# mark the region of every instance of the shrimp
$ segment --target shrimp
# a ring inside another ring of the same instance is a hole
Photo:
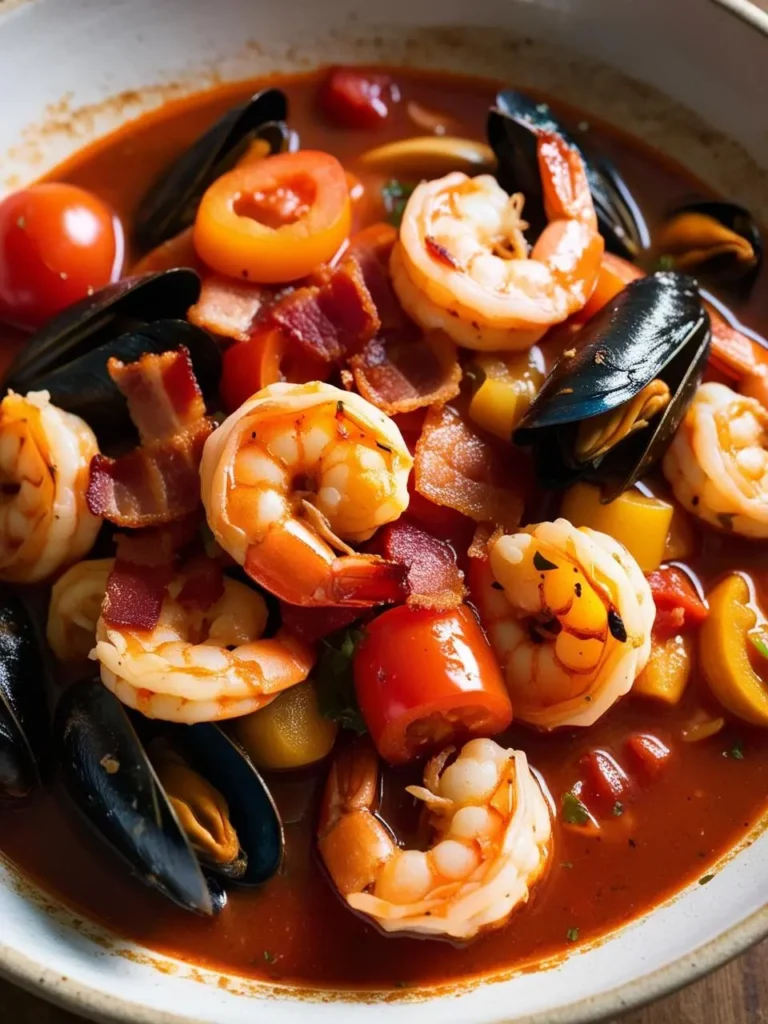
[[[522,751],[506,750],[490,739],[474,739],[466,743],[453,763],[446,765],[454,749],[449,748],[426,763],[423,786],[408,786],[407,791],[425,804],[436,839],[427,851],[400,848],[375,810],[379,779],[377,753],[366,739],[343,747],[332,764],[323,800],[319,828],[319,851],[334,883],[349,906],[389,932],[401,932],[468,940],[484,930],[503,926],[514,909],[527,901],[532,888],[545,872],[551,853],[551,821],[549,805]]]
[[[407,481],[413,460],[395,423],[359,395],[317,382],[305,384],[272,384],[253,396],[224,422],[206,442],[201,466],[202,496],[210,527],[219,544],[260,584],[285,601],[298,605],[368,605],[400,598],[403,568],[375,556],[355,553],[345,542],[364,542],[380,526],[398,518],[408,505]]]
[[[488,559],[472,561],[472,592],[489,639],[504,672],[517,719],[545,729],[591,725],[630,689],[649,659],[655,606],[648,582],[630,553],[610,536],[588,528],[575,528],[565,518],[532,526],[517,534],[504,536],[491,543]]]
[[[424,329],[443,329],[458,345],[479,350],[517,350],[530,348],[551,327],[584,307],[598,280],[604,247],[581,157],[557,135],[541,133],[537,143],[539,166],[549,222],[529,254],[522,231],[528,226],[522,219],[523,196],[508,195],[489,174],[470,178],[458,171],[416,187],[405,208],[398,244],[394,247],[390,266],[393,285],[404,310]]]
[[[49,607],[46,631],[47,640],[55,656],[61,661],[86,660],[94,645],[97,625],[106,591],[108,578],[114,566],[114,558],[81,561],[69,568],[53,585]]]
[[[662,468],[676,498],[687,510],[713,526],[752,538],[768,538],[768,411],[757,399],[739,395],[723,384],[707,383],[700,386],[664,458]]]
[[[304,644],[281,631],[272,639],[259,639],[267,624],[267,606],[262,596],[244,584],[225,578],[223,595],[208,610],[195,609],[177,600],[185,579],[180,573],[168,585],[157,625],[150,631],[109,626],[101,616],[96,627],[96,643],[90,657],[99,662],[102,681],[121,701],[147,717],[185,723],[222,720],[249,714],[268,704],[279,692],[305,680],[315,657]]]
[[[89,511],[86,500],[90,460],[99,452],[95,435],[83,420],[52,405],[47,391],[29,392],[25,398],[10,391],[0,402],[0,580],[27,584],[48,578],[64,566],[83,557],[93,546],[102,521]]]

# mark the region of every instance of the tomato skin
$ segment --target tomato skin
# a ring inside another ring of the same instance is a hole
[[[652,592],[657,611],[654,627],[654,631],[657,636],[669,636],[700,626],[709,614],[709,609],[699,596],[685,573],[672,566],[646,574]]]
[[[118,278],[122,268],[123,246],[122,232],[119,222],[107,206],[97,197],[78,187],[60,183],[41,183],[9,195],[0,205],[0,319],[21,327],[35,329],[63,309]]]
[[[330,70],[319,96],[320,105],[325,114],[338,126],[350,129],[373,129],[386,121],[390,113],[390,105],[398,101],[399,95],[390,76],[380,73],[362,72],[346,67],[338,67]]]
[[[404,764],[428,750],[441,748],[472,735],[492,735],[504,730],[512,721],[512,706],[493,652],[469,607],[463,606],[451,612],[415,611],[400,605],[381,614],[368,626],[354,658],[355,689],[360,709],[380,755],[392,764]]]

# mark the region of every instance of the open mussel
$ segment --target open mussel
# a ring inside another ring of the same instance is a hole
[[[701,200],[680,205],[670,213],[657,231],[654,240],[654,253],[657,260],[669,264],[672,268],[695,275],[699,278],[715,285],[738,285],[747,291],[754,282],[762,261],[763,249],[760,229],[751,214],[743,207],[727,201]]]
[[[80,416],[92,427],[101,441],[112,437],[133,436],[134,431],[128,413],[126,402],[107,372],[107,360],[113,356],[130,363],[148,352],[158,353],[184,346],[189,350],[197,378],[207,399],[217,392],[221,366],[220,352],[217,345],[207,332],[183,319],[200,294],[200,280],[193,270],[180,268],[126,278],[106,287],[67,309],[49,321],[26,342],[9,369],[4,380],[4,386],[24,395],[30,391],[47,390],[54,405]]]
[[[489,113],[487,128],[489,142],[498,159],[497,178],[507,192],[522,192],[526,200],[525,217],[535,238],[546,224],[543,195],[538,171],[537,148],[537,133],[553,131],[579,150],[583,159],[600,229],[608,250],[633,261],[649,246],[650,236],[641,212],[617,170],[606,158],[586,151],[584,144],[577,144],[557,120],[546,103],[536,101],[514,90],[506,89],[497,93],[495,105]]]
[[[153,248],[190,225],[202,195],[213,181],[232,167],[255,139],[264,139],[272,153],[298,148],[298,137],[286,126],[288,108],[285,94],[280,89],[270,88],[255,93],[247,102],[228,111],[207,131],[169,168],[160,175],[140,202],[135,224],[136,240],[143,250]]]
[[[49,747],[47,707],[45,689],[45,669],[41,654],[41,646],[29,615],[20,600],[5,586],[0,591],[0,802],[14,803],[28,797],[34,788],[42,782],[46,771]]]
[[[516,444],[535,446],[537,476],[546,487],[564,487],[582,476],[604,484],[603,499],[608,502],[637,481],[661,456],[681,422],[702,377],[710,346],[710,322],[692,277],[673,272],[659,272],[632,282],[579,330],[573,342],[556,363],[513,437]]]
[[[266,786],[248,758],[218,726],[209,723],[190,726],[157,725],[128,710],[98,682],[85,681],[74,685],[62,696],[55,714],[54,737],[61,776],[68,794],[99,835],[119,854],[145,884],[154,887],[183,907],[210,916],[225,903],[225,884],[256,886],[270,879],[282,863],[284,840],[281,820]]]

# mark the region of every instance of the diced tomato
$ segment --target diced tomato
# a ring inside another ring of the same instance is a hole
[[[656,635],[662,637],[673,635],[689,629],[697,628],[706,618],[709,612],[707,605],[699,596],[690,580],[683,571],[674,567],[668,567],[649,573],[646,577],[651,588],[657,610],[654,628]]]
[[[504,730],[512,721],[512,707],[496,659],[472,612],[465,605],[451,612],[415,611],[403,606],[385,612],[370,623],[354,657],[355,689],[360,709],[380,755],[392,764],[403,764],[431,750],[440,749],[474,735],[489,736]]]
[[[643,770],[649,778],[654,778],[663,770],[671,755],[671,750],[662,740],[651,734],[635,734],[628,739],[626,745],[628,751],[634,758],[639,768]]]
[[[630,780],[622,768],[611,754],[603,750],[597,749],[586,754],[580,759],[579,763],[584,772],[585,786],[586,791],[602,802],[612,805],[626,798],[631,788]]]
[[[346,67],[338,67],[330,70],[327,78],[320,91],[319,100],[321,108],[328,117],[340,127],[354,129],[375,129],[389,117],[391,105],[399,100],[399,93],[390,76],[382,73],[362,72]]]
[[[348,626],[361,617],[365,610],[358,608],[332,607],[307,607],[291,605],[281,601],[280,605],[281,621],[284,628],[292,634],[307,643],[313,643],[331,634]]]

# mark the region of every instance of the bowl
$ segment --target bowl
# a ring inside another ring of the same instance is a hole
[[[214,5],[172,0],[5,0],[0,18],[0,181],[7,190],[34,178],[97,136],[167,100],[224,79],[236,80],[271,70],[294,70],[332,61],[403,63],[493,76],[555,95],[638,136],[679,161],[721,192],[741,199],[763,218],[768,212],[768,134],[764,133],[763,100],[768,91],[768,16],[742,0],[654,0],[633,4],[604,0],[389,0],[384,11],[360,0],[294,0],[287,17],[269,0],[218,0]],[[534,971],[442,990],[356,997],[276,988],[196,968],[125,942],[66,909],[9,865],[0,865],[0,972],[13,981],[94,1020],[150,1024],[244,1024],[265,1013],[274,1024],[358,1021],[412,1023],[429,1013],[444,1024],[519,1021],[553,1024],[596,1020],[657,997],[727,960],[768,932],[768,912],[761,897],[768,889],[768,834],[757,834],[723,863],[706,889],[698,884],[594,946]]]

